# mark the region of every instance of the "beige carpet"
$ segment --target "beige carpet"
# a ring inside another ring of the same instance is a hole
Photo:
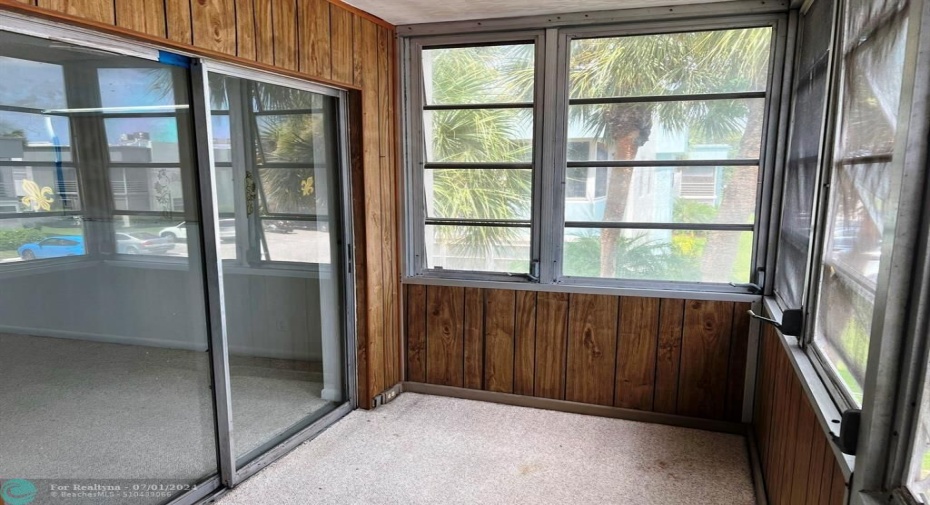
[[[370,412],[357,410],[311,441],[249,479],[220,500],[221,505],[292,504],[664,504],[753,504],[754,496],[745,442],[742,437],[666,426],[406,393],[391,403]]]
[[[36,479],[155,479],[167,482],[194,482],[217,472],[209,355],[203,352],[18,335],[0,334],[0,476]],[[311,415],[328,411],[333,405],[319,397],[323,379],[318,364],[261,358],[232,357],[230,361],[236,448],[239,455],[254,449]]]

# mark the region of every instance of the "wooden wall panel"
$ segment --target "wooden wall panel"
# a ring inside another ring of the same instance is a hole
[[[536,368],[535,361],[536,340],[537,296],[536,292],[530,291],[516,291],[515,335],[514,366],[514,393],[516,394],[532,396],[534,391],[534,380]]]
[[[165,3],[160,1],[128,0],[114,0],[115,12],[115,19],[117,26],[158,37],[166,38],[166,26]]]
[[[717,420],[729,420],[726,412],[741,412],[746,370],[745,346],[748,341],[748,319],[741,317],[749,306],[737,303],[510,290],[406,285],[406,337],[408,353],[406,380],[447,385],[454,382],[468,388]],[[421,314],[411,308],[409,304],[429,305],[425,331]],[[706,409],[684,395],[693,393],[712,405]],[[461,335],[461,339],[448,345],[441,336],[446,334]],[[428,355],[426,368],[421,365],[420,354]],[[458,322],[449,320],[450,313],[458,313]],[[444,347],[438,351],[431,348],[435,341]],[[424,288],[429,292],[428,300],[422,301]],[[424,339],[427,351],[421,351]]]
[[[463,343],[464,297],[464,287],[428,286],[427,294],[427,382],[442,385],[464,387],[464,348]]]
[[[222,53],[232,55],[236,55],[236,28],[234,0],[194,0],[190,2],[193,31],[193,42],[195,46]]]
[[[569,295],[564,293],[558,293],[538,292],[537,297],[536,346],[535,361],[534,396],[555,399],[565,399],[565,379],[567,332],[569,301]]]
[[[192,40],[191,7],[190,0],[165,0],[166,26],[166,34],[168,39],[174,42],[185,44],[192,44]]]
[[[616,349],[617,337],[618,299],[614,297],[580,294],[571,294],[570,299],[568,330],[570,336],[568,345],[565,400],[602,405],[612,405],[617,354]]]
[[[686,303],[684,319],[678,392],[678,413],[688,416],[716,419],[723,419],[725,412],[725,403],[730,339],[731,335],[732,302],[696,301],[692,300]]]
[[[297,0],[272,0],[272,24],[273,30],[274,66],[289,70],[298,70]],[[366,58],[373,62],[376,54],[366,54]]]
[[[685,300],[663,299],[660,303],[658,338],[658,345],[656,361],[656,375],[654,397],[654,408],[656,412],[672,414],[677,413],[678,387],[678,381],[680,366],[681,344],[683,329]]]
[[[256,60],[265,64],[274,65],[275,59],[274,28],[272,4],[274,0],[253,0],[254,18],[254,27],[256,50]]]
[[[38,0],[38,7],[45,9],[62,13],[74,17],[107,24],[115,24],[115,8],[112,0]]]
[[[245,59],[252,60],[256,59],[255,12],[253,0],[235,0],[236,12],[237,56]]]
[[[617,351],[617,365],[614,406],[642,410],[653,410],[656,377],[655,372],[658,335],[660,299],[623,297],[620,301],[619,341]]]
[[[757,397],[752,433],[757,441],[768,502],[774,505],[844,505],[846,501],[846,481],[832,446],[813,410],[800,381],[776,332],[770,325],[765,327],[760,345]]]
[[[331,79],[331,52],[330,5],[324,0],[298,0],[298,38],[299,42],[298,55],[298,67],[299,71],[315,77],[327,79]],[[385,53],[378,56],[386,56]],[[382,50],[387,51],[386,47]]]
[[[464,387],[474,389],[482,389],[484,369],[484,321],[483,292],[480,288],[465,288],[464,321]]]
[[[334,81],[340,82],[351,83],[353,79],[353,66],[354,40],[353,35],[354,15],[350,12],[330,4],[331,50],[331,76]]]
[[[407,376],[410,381],[426,382],[426,347],[427,343],[426,330],[426,286],[410,286],[405,290],[406,298],[405,306],[406,310]]]

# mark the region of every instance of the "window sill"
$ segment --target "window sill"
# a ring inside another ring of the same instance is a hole
[[[839,435],[841,413],[834,402],[827,388],[822,381],[807,353],[799,346],[795,337],[788,337],[776,330],[775,334],[782,345],[801,384],[804,392],[813,409],[824,434],[830,441],[830,445],[844,475],[844,479],[848,482],[851,477],[855,462],[855,457],[842,453],[832,441],[833,437]],[[779,321],[782,316],[782,311],[774,297],[765,297],[763,302],[767,316]]]
[[[546,292],[590,294],[652,298],[668,298],[711,301],[756,302],[761,300],[761,295],[732,291],[712,291],[713,285],[709,285],[707,290],[699,290],[666,288],[601,286],[586,284],[536,283],[514,276],[514,281],[483,280],[428,276],[407,276],[402,279],[402,284],[444,286]]]

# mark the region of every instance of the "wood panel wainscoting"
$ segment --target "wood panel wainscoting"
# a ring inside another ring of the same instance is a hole
[[[749,335],[748,303],[473,288],[407,284],[405,290],[407,378],[409,382],[487,391],[737,423],[741,421]]]
[[[396,31],[393,25],[341,2],[323,0],[0,0],[0,9],[38,17],[137,40],[163,47],[330,85],[349,90],[353,186],[352,190],[356,252],[358,405],[369,409],[373,397],[402,380],[400,325],[398,245],[398,179],[395,117]]]
[[[758,449],[762,474],[769,502],[775,505],[787,504],[796,505],[841,505],[845,503],[847,482],[829,441],[818,420],[776,331],[772,326],[766,325],[762,334],[753,431]]]

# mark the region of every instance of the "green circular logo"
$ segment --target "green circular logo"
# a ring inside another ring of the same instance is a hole
[[[37,490],[36,486],[28,480],[22,479],[12,479],[4,482],[0,488],[0,498],[8,505],[25,505],[32,502],[36,498]]]

